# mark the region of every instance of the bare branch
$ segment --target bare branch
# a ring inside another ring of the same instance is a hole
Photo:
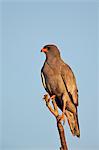
[[[55,116],[57,122],[57,126],[60,138],[61,146],[60,150],[68,150],[66,142],[64,129],[62,124],[60,120],[59,122],[58,116],[59,118],[59,114],[57,105],[54,98],[53,100],[52,98],[53,109],[52,106],[50,104],[50,97],[49,99],[47,94],[43,96],[45,97],[43,99],[45,100],[46,104],[46,105],[51,113]]]

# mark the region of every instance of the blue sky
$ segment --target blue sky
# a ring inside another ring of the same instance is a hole
[[[95,149],[99,147],[98,140],[99,127],[98,94],[98,82],[97,84],[98,76],[98,48],[97,44],[98,38],[98,25],[97,4],[92,2],[86,2],[82,3],[74,2],[32,2],[9,2],[2,2],[2,19],[1,17],[2,25],[2,41],[2,71],[1,69],[2,77],[2,103],[1,128],[2,136],[0,137],[1,141],[1,145],[3,149],[20,148],[27,149],[31,148],[36,149],[58,149],[60,143],[56,126],[55,118],[53,117],[47,109],[44,102],[43,102],[42,98],[45,93],[45,91],[42,85],[40,75],[40,70],[42,66],[45,59],[44,54],[40,53],[40,50],[45,44],[52,43],[56,44],[59,48],[61,52],[61,55],[65,62],[69,64],[73,70],[75,74],[79,91],[79,106],[78,110],[79,114],[79,119],[81,131],[81,135],[80,139],[75,138],[77,137],[72,137],[67,122],[65,128],[65,132],[67,140],[68,146],[72,149],[89,149]]]

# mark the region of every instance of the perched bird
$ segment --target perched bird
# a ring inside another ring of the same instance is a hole
[[[70,128],[70,129],[73,135],[75,135],[78,137],[80,137],[80,131],[79,127],[77,110],[78,102],[78,91],[76,83],[76,80],[74,75],[71,69],[62,59],[60,55],[60,52],[56,45],[45,45],[41,50],[41,52],[44,52],[46,56],[46,59],[43,66],[41,70],[41,76],[43,85],[45,89],[51,97],[55,96],[55,100],[57,105],[61,110],[62,111],[62,115],[60,115],[60,119],[63,121],[66,115]]]

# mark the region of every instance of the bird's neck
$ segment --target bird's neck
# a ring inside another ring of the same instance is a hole
[[[57,61],[58,63],[60,59],[60,57],[46,57],[46,58],[45,62],[50,66],[52,67],[56,65]]]

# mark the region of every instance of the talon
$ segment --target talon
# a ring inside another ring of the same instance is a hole
[[[48,94],[45,94],[43,97],[44,100],[48,98]]]
[[[45,101],[47,105],[50,101],[50,98],[48,98],[48,94],[45,94],[43,98]]]
[[[46,94],[43,96],[43,100],[47,101],[49,98],[48,99],[48,94]]]

